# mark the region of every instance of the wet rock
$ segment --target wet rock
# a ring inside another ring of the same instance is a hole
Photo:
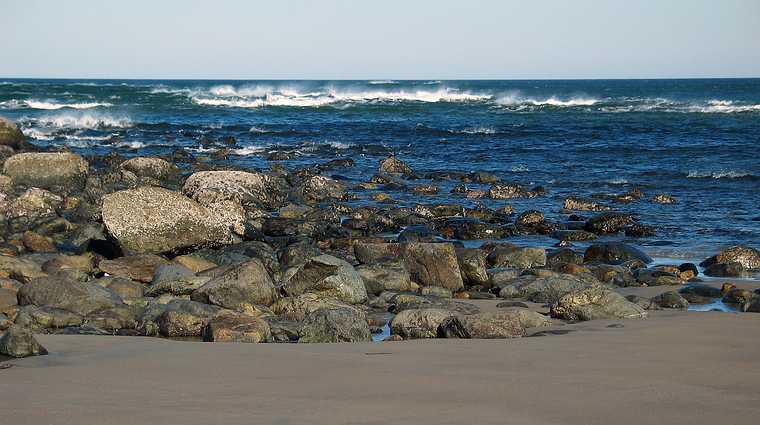
[[[103,200],[103,221],[108,231],[119,243],[123,251],[131,254],[168,252],[184,248],[228,244],[233,240],[229,225],[223,222],[208,209],[178,193],[156,187],[140,187],[140,188],[116,192],[105,196]]]
[[[546,252],[543,248],[518,247],[511,245],[499,245],[490,252],[487,258],[488,263],[491,267],[502,268],[514,268],[527,269],[537,267],[542,267],[546,265]]]
[[[593,263],[595,262],[609,264],[619,264],[633,260],[639,260],[648,265],[653,261],[650,257],[640,250],[630,245],[616,242],[608,242],[610,243],[593,244],[584,252],[584,263]]]
[[[629,226],[624,229],[626,236],[631,237],[651,237],[656,236],[656,229],[652,226],[636,223]]]
[[[598,237],[595,233],[589,232],[582,230],[560,230],[554,231],[551,235],[552,237],[561,241],[587,241],[597,239]]]
[[[486,286],[490,286],[490,279],[487,270],[486,254],[482,250],[473,248],[471,249],[464,248],[456,250],[457,259],[463,280],[466,286],[472,286],[479,285]]]
[[[618,233],[626,227],[635,223],[634,216],[630,214],[611,212],[610,212],[597,215],[586,221],[585,230],[597,234],[603,234]]]
[[[412,280],[424,286],[438,286],[453,290],[463,289],[464,285],[454,246],[449,243],[413,243],[403,244],[403,256],[406,267],[410,274]]]
[[[666,194],[659,194],[652,197],[651,201],[652,203],[663,204],[674,204],[678,202],[677,200],[674,196]]]
[[[113,307],[122,304],[122,300],[114,293],[96,284],[82,282],[60,277],[42,277],[33,280],[23,286],[18,293],[18,300],[20,305],[32,305],[53,307],[73,312],[83,316],[94,311]]]
[[[48,189],[61,193],[67,193],[83,189],[86,183],[89,165],[82,157],[71,153],[57,152],[55,153],[23,153],[12,156],[5,161],[3,168],[3,173],[11,178],[15,185]]]
[[[663,293],[656,296],[651,299],[652,303],[653,303],[660,307],[668,309],[687,309],[689,305],[688,301],[678,293],[673,291],[669,291]]]
[[[734,287],[725,292],[722,299],[723,302],[729,304],[734,304],[739,306],[743,306],[747,305],[753,301],[757,296],[752,291],[745,289],[736,288]]]
[[[382,174],[401,175],[408,177],[412,177],[414,174],[411,168],[405,163],[396,157],[395,156],[391,156],[381,161],[378,170],[378,172]]]
[[[308,178],[298,189],[298,194],[307,204],[314,204],[332,200],[343,200],[346,196],[346,186],[334,179],[327,177],[318,175]]]
[[[448,310],[433,308],[426,308],[422,309],[412,309],[404,310],[395,315],[390,323],[391,333],[407,339],[436,338],[438,334],[438,329],[441,324],[448,319],[454,316],[456,312]]]
[[[679,285],[683,284],[683,281],[673,274],[661,270],[653,269],[639,269],[634,272],[634,276],[638,282],[648,286]]]
[[[691,283],[680,289],[679,292],[685,299],[691,303],[698,304],[703,304],[710,303],[722,297],[723,295],[722,291],[718,288],[703,284]]]
[[[607,211],[611,209],[610,207],[602,205],[592,200],[578,197],[571,196],[565,199],[563,205],[563,209],[567,210],[600,212],[601,211]]]
[[[499,224],[493,223],[488,223],[474,218],[466,217],[458,217],[454,218],[450,218],[435,227],[448,238],[463,240],[490,239],[497,239],[502,238],[511,234],[510,229]]]
[[[544,222],[545,220],[544,215],[541,211],[533,210],[529,210],[520,214],[516,219],[515,224],[519,226],[534,226]]]
[[[18,149],[24,146],[26,142],[26,138],[24,135],[15,123],[5,118],[0,117],[0,145],[9,147],[13,149]]]
[[[563,248],[557,250],[551,251],[547,254],[546,265],[553,268],[565,264],[575,264],[579,265],[583,263],[583,256],[569,248]]]
[[[283,290],[290,296],[298,295],[309,292],[319,294],[325,297],[335,298],[350,304],[357,304],[364,303],[367,299],[367,292],[361,277],[357,271],[348,263],[338,258],[328,255],[320,255],[309,260],[285,280]]]
[[[109,275],[118,277],[122,277],[146,283],[153,281],[155,272],[160,266],[168,264],[168,260],[153,254],[143,254],[118,258],[113,260],[103,260],[98,264],[98,268]]]
[[[746,246],[734,246],[724,250],[700,263],[701,266],[706,268],[705,274],[716,276],[740,276],[743,272],[750,271],[760,270],[760,252],[753,248]]]
[[[226,342],[259,343],[266,342],[271,339],[271,333],[269,323],[261,318],[251,315],[229,312],[224,312],[219,314],[209,321],[203,330],[202,335],[204,341],[209,342]]]
[[[469,338],[482,339],[515,338],[525,336],[527,328],[549,326],[552,322],[540,314],[526,309],[516,308],[508,308],[495,312],[488,312],[471,315],[460,315],[454,316],[442,323],[439,330],[439,335],[449,338]]]
[[[237,171],[204,171],[192,174],[186,181],[182,191],[191,198],[203,205],[207,205],[223,201],[237,201],[246,209],[261,207],[268,210],[277,208],[283,204],[287,196],[288,187],[284,180],[261,173]]]
[[[18,326],[11,326],[0,338],[0,354],[16,358],[20,358],[39,355],[45,355],[49,352],[43,347],[39,343],[34,337],[31,330]]]
[[[322,308],[306,315],[299,331],[299,343],[329,343],[352,342],[371,342],[371,335],[365,314],[357,308],[347,305],[331,308]]]
[[[594,287],[570,293],[563,296],[551,309],[551,316],[567,320],[582,321],[604,319],[644,318],[648,315],[643,308],[625,299],[622,295],[604,288]]]
[[[400,262],[386,262],[375,264],[357,266],[356,269],[363,281],[368,293],[378,295],[384,291],[411,291],[412,285],[409,273]]]
[[[488,192],[489,198],[497,200],[521,198],[526,198],[538,196],[538,192],[531,192],[516,184],[506,183],[498,183],[491,186]]]
[[[234,310],[252,312],[256,305],[268,306],[274,303],[277,298],[275,287],[269,272],[261,261],[257,259],[252,259],[244,263],[233,266],[225,272],[209,281],[192,293],[191,300],[207,303]]]
[[[406,227],[398,236],[398,242],[434,242],[437,238],[437,236],[427,225],[421,224],[416,225],[411,225]]]

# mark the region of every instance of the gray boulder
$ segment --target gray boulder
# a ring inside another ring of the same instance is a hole
[[[213,304],[225,308],[241,311],[252,311],[256,305],[270,306],[277,298],[277,293],[272,279],[263,263],[257,259],[252,259],[244,263],[233,266],[223,274],[212,279],[192,293],[191,299],[196,301]]]
[[[45,355],[49,352],[43,347],[39,343],[34,337],[31,330],[20,326],[11,326],[0,338],[0,354],[16,358],[20,358],[39,355]]]
[[[621,319],[644,318],[648,315],[642,307],[629,301],[619,294],[605,288],[593,287],[570,293],[560,298],[556,305],[552,306],[551,311],[552,316],[566,320],[581,321],[604,319]]]
[[[283,204],[287,196],[288,187],[284,180],[261,173],[238,171],[203,171],[192,174],[186,181],[182,190],[185,194],[203,205],[207,205],[230,200],[238,202],[247,209],[261,207],[269,210],[277,208]]]
[[[0,145],[9,147],[15,149],[17,149],[25,143],[26,138],[16,124],[6,118],[0,117]]]
[[[5,161],[3,168],[3,173],[11,178],[14,184],[30,187],[36,187],[66,193],[84,188],[86,182],[89,167],[87,162],[81,156],[66,152],[44,153],[21,153],[12,156]]]
[[[432,338],[436,338],[438,333],[438,329],[441,324],[448,319],[456,315],[456,311],[436,308],[425,308],[421,309],[412,309],[404,310],[395,315],[390,323],[391,333],[395,335],[399,335],[405,339]]]
[[[362,278],[368,293],[378,295],[384,291],[407,291],[411,290],[412,286],[409,273],[401,263],[388,262],[369,265],[360,265],[356,267],[356,270]]]
[[[69,311],[83,316],[97,310],[114,307],[123,304],[122,300],[113,292],[96,284],[81,282],[58,276],[53,277],[43,277],[35,279],[23,286],[18,293],[18,300],[20,305],[31,305],[51,307]]]
[[[525,336],[528,328],[548,326],[552,324],[550,320],[538,313],[522,308],[508,308],[495,312],[488,312],[472,315],[455,315],[440,326],[439,334],[448,338],[467,338],[484,339],[513,338]]]
[[[308,292],[318,294],[325,297],[338,299],[349,304],[361,304],[367,300],[367,292],[361,276],[350,264],[343,260],[329,255],[321,255],[310,259],[299,267],[295,272],[285,279],[283,289],[287,295],[292,296],[303,294]]]
[[[371,342],[371,335],[365,314],[357,308],[347,305],[334,308],[323,308],[308,314],[305,318],[299,331],[299,343],[328,343],[351,342]]]
[[[422,243],[412,242],[403,245],[403,258],[407,269],[410,273],[412,280],[424,286],[440,286],[454,291],[462,289],[464,285],[455,250],[453,245],[449,243]]]

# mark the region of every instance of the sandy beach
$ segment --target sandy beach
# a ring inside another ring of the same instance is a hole
[[[39,341],[51,351],[51,355],[11,361],[13,367],[0,371],[0,401],[4,423],[21,425],[156,424],[379,424],[383,423],[446,424],[472,423],[483,424],[755,424],[760,410],[760,314],[669,312],[653,314],[648,320],[595,321],[561,327],[571,333],[510,340],[434,340],[361,344],[210,344],[135,337],[40,336]]]

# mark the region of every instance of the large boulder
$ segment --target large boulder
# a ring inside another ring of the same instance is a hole
[[[17,295],[20,305],[31,305],[52,307],[76,313],[83,316],[97,310],[111,308],[122,304],[122,300],[113,292],[96,284],[82,282],[59,276],[37,278],[22,286]]]
[[[203,330],[215,316],[222,311],[219,307],[196,302],[188,300],[174,300],[163,306],[159,306],[153,313],[159,313],[154,317],[142,317],[140,327],[144,329],[150,329],[145,322],[152,321],[154,324],[153,332],[146,332],[146,334],[154,334],[154,332],[166,337],[194,337],[201,336]]]
[[[405,163],[401,160],[394,156],[389,156],[389,157],[381,161],[378,170],[382,174],[401,175],[409,177],[413,176],[413,172],[411,168]]]
[[[317,175],[311,177],[304,181],[298,189],[298,195],[306,202],[310,204],[315,204],[333,200],[341,200],[345,198],[346,194],[346,187],[338,181],[329,177]]]
[[[11,178],[15,185],[43,188],[65,193],[69,193],[75,190],[81,190],[86,183],[89,165],[80,155],[63,152],[53,153],[23,153],[14,155],[6,160],[3,167],[3,173]]]
[[[597,234],[605,234],[618,233],[626,227],[634,224],[635,222],[634,216],[630,214],[614,212],[607,212],[595,216],[586,221],[585,226],[585,230]]]
[[[501,245],[493,249],[489,254],[487,259],[489,264],[495,268],[512,268],[527,269],[537,267],[542,267],[546,265],[546,252],[543,248],[520,247],[505,245]]]
[[[544,303],[555,303],[566,294],[583,289],[602,286],[602,283],[593,277],[585,275],[576,275],[548,272],[548,271],[539,275],[527,274],[505,282],[501,288],[499,295],[504,298],[523,298],[533,302]]]
[[[299,331],[299,343],[328,343],[351,342],[371,342],[371,334],[365,314],[358,308],[347,305],[333,308],[322,308],[306,315]]]
[[[552,316],[567,320],[582,321],[602,319],[616,319],[645,318],[647,314],[644,308],[629,301],[621,295],[613,291],[599,287],[594,287],[570,293],[560,298],[556,305],[552,306],[551,311]]]
[[[12,357],[17,358],[48,354],[47,350],[39,344],[39,343],[34,337],[30,329],[19,326],[11,326],[0,338],[0,354]]]
[[[246,208],[262,207],[266,209],[275,209],[283,204],[287,196],[288,185],[281,179],[257,172],[231,171],[205,171],[195,173],[186,180],[182,191],[193,199],[204,205],[209,205],[218,202],[232,200],[238,202]]]
[[[438,327],[448,319],[456,315],[455,311],[437,308],[424,308],[422,309],[412,309],[404,310],[395,315],[390,323],[391,333],[395,335],[399,335],[405,339],[432,338],[436,338],[438,333]]]
[[[513,338],[525,336],[528,328],[548,326],[552,324],[550,320],[538,313],[522,308],[508,308],[494,312],[486,312],[473,315],[455,315],[440,326],[439,334],[448,338],[469,338],[484,339]]]
[[[24,135],[15,123],[5,118],[0,117],[0,146],[7,146],[16,149],[23,145],[26,140]]]
[[[454,291],[462,289],[464,285],[454,246],[450,243],[425,243],[411,242],[403,245],[403,258],[407,269],[410,273],[412,280],[424,286],[440,286]]]
[[[98,268],[109,275],[119,277],[123,277],[145,283],[149,283],[153,280],[155,272],[160,266],[168,264],[168,260],[153,254],[142,254],[131,256],[122,257],[112,260],[103,260],[98,264]]]
[[[486,255],[483,250],[475,248],[465,248],[456,250],[458,262],[462,276],[464,282],[470,286],[477,285],[490,286],[490,280],[487,272]]]
[[[408,291],[412,289],[412,284],[409,273],[402,263],[392,262],[356,266],[356,270],[362,278],[368,293],[378,295],[384,291]]]
[[[300,267],[285,280],[283,288],[286,294],[290,296],[295,296],[306,293],[315,293],[325,297],[338,299],[349,304],[361,304],[367,300],[367,292],[363,281],[359,273],[348,262],[329,255],[320,255],[310,259]]]
[[[134,189],[115,192],[104,197],[102,211],[103,221],[108,231],[119,243],[124,252],[130,254],[171,252],[184,248],[228,244],[233,241],[232,234],[229,225],[218,218],[213,212],[194,201],[178,193],[161,188],[144,186]]]
[[[637,248],[624,243],[614,242],[591,245],[584,253],[584,263],[591,263],[595,262],[609,264],[620,264],[628,261],[635,260],[648,264],[653,261],[649,256]]]
[[[743,275],[747,272],[760,270],[760,252],[756,249],[746,246],[734,246],[724,250],[702,262],[699,266],[706,267],[705,274],[713,276],[730,277],[738,277]]]
[[[271,311],[281,318],[289,321],[302,322],[306,316],[322,308],[337,308],[346,304],[334,298],[327,298],[314,293],[305,293],[300,295],[289,297],[284,297],[280,299],[271,306]]]
[[[207,342],[229,342],[258,343],[267,342],[271,337],[270,327],[268,322],[259,317],[252,315],[228,312],[222,312],[208,322],[202,333],[203,340]]]
[[[121,163],[120,168],[134,174],[138,177],[154,179],[160,181],[177,177],[179,173],[179,169],[173,164],[160,158],[154,157],[135,157]]]
[[[208,303],[230,309],[241,311],[254,311],[256,305],[270,306],[277,298],[277,293],[271,277],[263,263],[257,259],[252,259],[244,263],[233,266],[221,275],[212,279],[192,293],[191,298],[196,301]]]

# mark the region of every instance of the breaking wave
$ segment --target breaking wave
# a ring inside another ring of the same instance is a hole
[[[540,107],[545,106],[560,107],[593,106],[600,102],[598,99],[587,97],[581,97],[561,98],[557,96],[552,96],[545,98],[527,97],[523,96],[517,92],[515,92],[500,97],[496,99],[496,103],[502,106],[509,107]]]
[[[116,117],[108,115],[90,114],[75,115],[73,114],[64,114],[37,118],[30,121],[30,122],[39,126],[56,128],[77,129],[92,129],[115,128],[128,128],[132,126],[131,120],[126,117]]]
[[[731,170],[705,171],[697,170],[692,170],[687,174],[687,178],[703,179],[707,178],[718,179],[731,179],[752,178],[757,177],[748,172],[743,171]]]
[[[91,102],[85,103],[60,103],[44,101],[31,100],[27,100],[23,102],[27,108],[46,110],[56,110],[65,108],[78,109],[88,109],[100,107],[109,107],[114,105],[110,103]]]

